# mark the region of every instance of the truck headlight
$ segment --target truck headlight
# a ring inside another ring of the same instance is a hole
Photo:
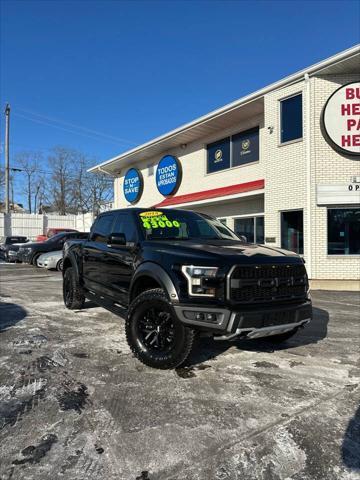
[[[188,292],[190,296],[207,296],[214,297],[216,290],[216,277],[218,269],[217,267],[208,267],[188,265],[182,265],[181,270],[187,279],[188,283]]]

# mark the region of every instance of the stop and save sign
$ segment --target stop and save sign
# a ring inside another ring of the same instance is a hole
[[[360,82],[354,82],[343,86],[336,90],[329,98],[323,110],[323,124],[327,139],[334,147],[342,152],[354,155],[360,155]]]

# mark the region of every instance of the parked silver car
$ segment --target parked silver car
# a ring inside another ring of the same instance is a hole
[[[37,266],[42,268],[51,269],[55,269],[59,271],[62,271],[63,261],[63,254],[62,250],[57,251],[47,252],[41,255],[40,256],[37,260]]]

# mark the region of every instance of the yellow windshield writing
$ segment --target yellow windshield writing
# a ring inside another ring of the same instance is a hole
[[[143,212],[139,214],[141,221],[142,219],[142,224],[145,229],[170,228],[180,228],[180,222],[176,220],[169,220],[166,215],[161,212],[150,211],[152,212]]]

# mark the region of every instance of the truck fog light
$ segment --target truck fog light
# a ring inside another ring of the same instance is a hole
[[[220,313],[212,312],[199,312],[191,310],[184,310],[183,313],[184,317],[189,320],[194,320],[200,322],[209,323],[213,324],[222,323],[221,322],[223,318],[223,314],[219,312]]]

